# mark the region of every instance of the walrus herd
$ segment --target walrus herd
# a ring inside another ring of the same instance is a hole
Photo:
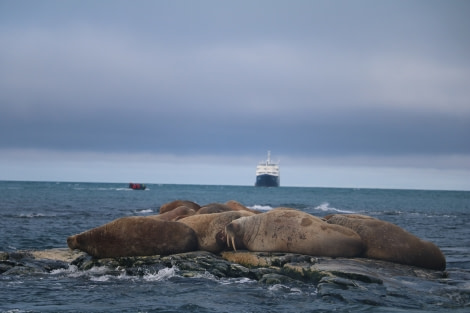
[[[334,214],[320,218],[298,210],[287,208],[277,208],[263,213],[246,207],[236,201],[231,200],[224,204],[214,203],[203,206],[189,200],[175,200],[161,206],[159,214],[143,217],[123,217],[106,224],[66,238],[69,249],[79,249],[96,258],[108,258],[132,256],[165,255],[200,250],[218,253],[230,249],[243,249],[255,252],[281,252],[330,257],[365,257],[436,270],[445,270],[446,260],[440,249],[433,243],[422,240],[394,224],[368,216],[355,214]]]

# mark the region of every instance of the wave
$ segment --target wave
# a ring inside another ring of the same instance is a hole
[[[95,266],[87,270],[80,270],[77,266],[73,265],[69,265],[68,268],[62,269],[55,269],[50,272],[51,275],[65,276],[75,278],[87,278],[92,281],[101,282],[109,281],[110,279],[123,280],[134,279],[139,276],[132,275],[128,275],[124,269],[113,269],[106,266]],[[176,267],[169,268],[165,268],[161,269],[157,272],[147,271],[142,277],[143,280],[148,281],[163,281],[178,276],[179,269]]]
[[[338,209],[330,206],[331,205],[327,202],[325,202],[321,204],[320,205],[313,208],[315,210],[325,212],[332,212],[330,211],[341,213],[347,213],[349,214],[358,213],[353,211],[347,210]]]
[[[85,191],[83,190],[90,191],[133,191],[133,190],[127,187],[72,187],[73,190],[80,191]],[[148,187],[146,190],[150,190]]]
[[[253,206],[249,206],[247,207],[254,210],[263,211],[268,211],[274,209],[270,206],[264,205],[254,205]]]
[[[269,287],[268,286],[268,290],[273,293],[281,292],[290,295],[301,295],[305,293],[300,289],[296,287],[293,287],[282,284],[275,284]]]
[[[156,273],[155,274],[151,273],[148,273],[143,276],[143,279],[147,281],[160,281],[167,280],[173,277],[177,276],[178,269],[176,267],[173,267],[169,268],[164,268],[160,270]]]
[[[51,275],[64,276],[74,278],[86,278],[92,281],[99,282],[103,282],[107,281],[111,279],[129,279],[134,278],[127,275],[124,269],[116,270],[118,269],[112,269],[105,266],[95,266],[87,270],[79,270],[77,266],[73,265],[69,265],[68,268],[62,269],[55,269],[50,272]]]
[[[238,278],[231,278],[217,279],[218,282],[223,285],[242,284],[252,284],[257,283],[257,281],[246,277],[242,277]]]
[[[86,270],[81,270],[75,265],[69,265],[68,268],[54,269],[48,274],[55,276],[63,276],[73,278],[83,278],[92,282],[123,281],[139,279],[148,282],[157,282],[168,281],[173,278],[198,279],[211,281],[223,285],[227,285],[250,284],[255,283],[258,281],[246,277],[234,278],[220,278],[206,271],[189,276],[185,276],[177,266],[163,268],[157,271],[149,269],[143,271],[143,275],[134,275],[130,274],[123,269],[113,269],[106,266],[95,266]]]
[[[229,285],[250,284],[257,283],[257,281],[246,277],[228,277],[220,278],[209,272],[205,271],[206,272],[198,273],[197,274],[186,277],[186,278],[193,279],[200,279],[207,280],[218,283],[218,284],[223,285]]]
[[[344,210],[335,208],[330,206],[329,202],[325,202],[315,207],[314,206],[313,210],[325,212],[329,212],[348,213],[356,213],[358,212],[348,210]],[[268,205],[254,205],[252,206],[248,206],[248,208],[260,211],[269,211],[273,209],[274,208]]]
[[[380,214],[385,215],[392,215],[390,216],[396,215],[400,215],[404,213],[404,212],[396,210],[391,210],[393,211],[386,211],[380,212]]]
[[[21,218],[35,218],[40,217],[38,218],[45,217],[49,217],[54,215],[49,215],[49,216],[45,214],[41,213],[29,213],[27,214],[23,213],[18,216]]]
[[[135,210],[134,212],[138,214],[152,213],[155,212],[151,209],[143,209],[141,210]]]

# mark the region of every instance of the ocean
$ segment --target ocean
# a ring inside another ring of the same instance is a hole
[[[37,250],[68,247],[65,238],[125,216],[143,216],[157,214],[162,204],[178,199],[190,200],[202,204],[235,200],[251,208],[266,211],[279,206],[298,209],[320,217],[334,213],[356,213],[368,215],[393,223],[421,238],[435,243],[445,254],[447,262],[447,278],[437,283],[414,287],[436,295],[439,300],[423,303],[417,293],[382,304],[320,298],[315,284],[292,285],[288,283],[269,285],[245,278],[218,278],[208,274],[194,277],[181,276],[176,268],[168,268],[141,276],[111,275],[103,267],[80,271],[73,267],[66,269],[28,275],[0,275],[0,312],[415,312],[470,312],[470,191],[446,191],[292,187],[260,188],[249,186],[182,185],[150,184],[145,191],[128,190],[127,183],[37,182],[0,181],[0,251]]]

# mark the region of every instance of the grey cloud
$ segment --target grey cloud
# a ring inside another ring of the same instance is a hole
[[[385,156],[415,154],[469,154],[470,150],[467,141],[470,130],[470,119],[466,117],[457,118],[435,114],[412,114],[400,111],[347,111],[329,115],[306,112],[300,116],[289,115],[273,120],[260,115],[228,114],[218,111],[213,113],[194,110],[189,114],[166,112],[151,114],[130,109],[125,110],[106,112],[84,118],[59,120],[47,119],[37,119],[25,121],[15,120],[4,120],[1,124],[0,146],[6,148],[42,148],[72,150],[165,153],[230,155],[238,153],[253,154],[269,149],[275,150],[280,154],[320,156],[338,156],[369,154]]]
[[[115,151],[132,151],[230,154],[241,151],[256,153],[267,148],[296,155],[352,155],[366,153],[375,155],[441,153],[470,153],[466,139],[470,135],[469,98],[470,63],[467,55],[469,22],[464,13],[468,6],[464,1],[450,6],[431,1],[417,2],[311,2],[239,2],[222,5],[217,2],[180,3],[144,2],[132,6],[117,1],[112,11],[95,2],[46,2],[33,3],[28,13],[15,4],[3,5],[0,57],[2,69],[0,76],[0,147],[46,147],[52,149]]]

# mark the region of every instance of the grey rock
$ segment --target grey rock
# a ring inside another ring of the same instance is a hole
[[[180,276],[193,277],[208,274],[218,278],[247,278],[258,281],[259,284],[285,286],[307,286],[316,290],[316,295],[326,301],[336,302],[340,301],[349,304],[359,303],[373,305],[418,309],[432,304],[452,308],[467,306],[470,302],[470,290],[467,277],[460,277],[460,280],[448,278],[453,272],[436,271],[381,261],[359,258],[331,258],[279,253],[258,253],[245,251],[231,252],[224,252],[218,255],[203,251],[197,251],[166,256],[131,257],[106,259],[95,259],[82,252],[74,252],[67,249],[54,249],[42,251],[29,251],[10,253],[0,253],[0,275],[40,275],[59,268],[66,268],[72,265],[83,271],[96,267],[103,267],[107,269],[106,275],[120,275],[141,276],[151,273],[155,273],[164,268],[177,268]]]

